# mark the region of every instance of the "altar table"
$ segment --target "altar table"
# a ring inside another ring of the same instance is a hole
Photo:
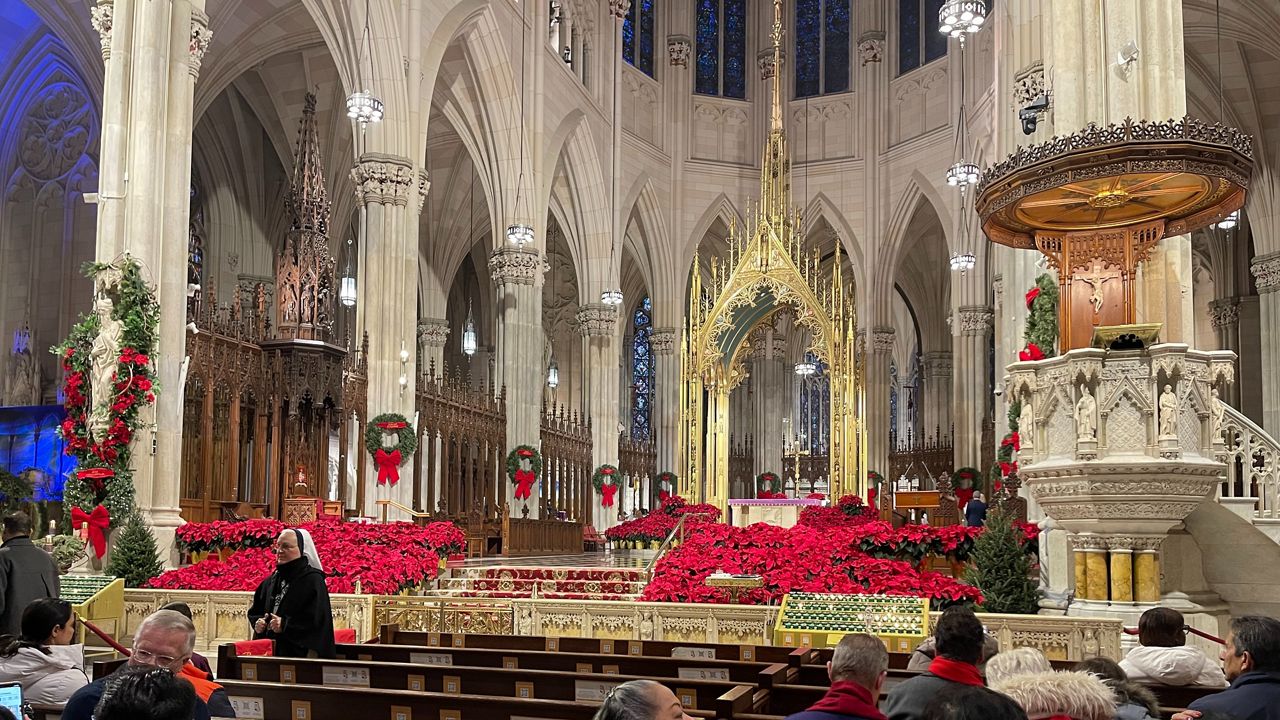
[[[801,510],[806,507],[822,505],[822,501],[815,499],[786,499],[732,499],[728,501],[732,525],[742,527],[761,522],[782,527],[789,528],[797,524]]]

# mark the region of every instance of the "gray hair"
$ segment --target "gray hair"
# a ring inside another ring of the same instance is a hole
[[[179,612],[172,610],[158,610],[145,618],[135,631],[134,641],[135,645],[138,639],[145,630],[152,629],[171,632],[181,630],[187,634],[187,641],[185,645],[185,652],[189,654],[194,651],[196,636],[196,629],[193,621]]]
[[[634,680],[617,685],[607,694],[597,713],[593,716],[593,720],[652,720],[659,709],[653,703],[652,691],[662,684],[652,680]]]
[[[985,673],[989,685],[1000,683],[1012,677],[1028,674],[1050,672],[1052,668],[1048,660],[1040,650],[1028,647],[1023,647],[1000,653],[988,660],[985,667]]]
[[[869,689],[874,689],[875,684],[881,673],[887,671],[889,659],[885,644],[877,637],[867,634],[851,634],[843,637],[834,650],[831,662],[830,674],[833,682],[844,680],[852,681]]]

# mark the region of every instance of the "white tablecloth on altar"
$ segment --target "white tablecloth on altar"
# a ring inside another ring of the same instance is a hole
[[[761,522],[786,528],[794,526],[798,521],[801,510],[805,507],[821,505],[823,501],[815,499],[739,499],[728,501],[732,525],[739,527]]]

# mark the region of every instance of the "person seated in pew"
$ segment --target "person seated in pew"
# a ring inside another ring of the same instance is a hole
[[[180,602],[172,602],[161,607],[162,610],[172,610],[181,614],[189,620],[194,621],[193,614],[190,608],[186,603]],[[211,667],[207,659],[202,655],[192,651],[190,662],[198,669],[208,674],[212,679],[213,675]]]
[[[1028,720],[1028,715],[1019,705],[1010,698],[981,686],[953,685],[938,692],[925,707],[922,720]]]
[[[663,684],[650,680],[634,680],[616,685],[606,696],[601,706],[594,716],[592,720],[692,720],[684,711],[682,704],[672,691]]]
[[[929,665],[936,655],[936,637],[928,637],[917,646],[908,659],[907,669],[912,671],[923,672],[927,670]],[[995,637],[984,633],[982,656],[978,666],[980,672],[985,672],[985,664],[999,653],[999,644]]]
[[[75,636],[76,622],[72,606],[69,602],[56,598],[40,598],[29,603],[22,613],[20,636],[0,636],[0,683],[17,682],[21,684],[24,698],[27,702],[45,705],[63,706],[76,691],[89,683],[84,671],[83,644],[71,644]]]
[[[105,678],[98,679],[77,691],[68,702],[62,714],[62,720],[93,720],[95,709],[103,696],[111,692],[130,673],[126,668],[165,669],[191,685],[199,701],[192,716],[193,720],[208,720],[212,717],[235,718],[235,712],[224,689],[188,662],[195,644],[196,630],[191,621],[179,613],[171,610],[159,610],[145,618],[136,630],[128,663]]]
[[[787,720],[887,720],[877,708],[877,703],[887,676],[889,657],[883,642],[874,636],[866,634],[851,634],[843,637],[835,649],[827,668],[832,685],[822,699],[803,712],[791,715]]]
[[[1130,681],[1119,664],[1109,658],[1101,657],[1094,657],[1076,663],[1074,670],[1093,674],[1104,680],[1117,696],[1117,708],[1114,720],[1158,720],[1161,716],[1157,699],[1151,691],[1137,683]]]
[[[1224,647],[1220,655],[1230,687],[1220,692],[1199,698],[1191,703],[1188,709],[1173,716],[1173,720],[1207,720],[1211,711],[1221,712],[1239,720],[1280,720],[1280,619],[1255,615],[1232,618]]]
[[[112,692],[103,696],[94,714],[95,720],[186,720],[192,717],[196,710],[198,698],[191,684],[180,679],[166,668],[129,668],[118,681]]]
[[[1136,682],[1176,686],[1197,685],[1212,687],[1226,687],[1227,681],[1222,669],[1205,653],[1196,647],[1186,645],[1187,632],[1183,615],[1173,608],[1158,607],[1145,611],[1140,617],[1138,625],[1139,646],[1131,649],[1120,663],[1127,677]]]
[[[277,563],[276,570],[261,583],[255,591],[248,618],[253,631],[253,639],[270,639],[275,641],[274,655],[282,657],[332,658],[336,657],[332,613],[322,565],[308,530],[288,529],[280,534],[274,546]]]
[[[883,710],[890,720],[921,720],[925,707],[938,692],[954,685],[983,686],[984,682],[977,667],[983,656],[984,635],[983,626],[972,610],[961,606],[953,606],[944,611],[937,622],[935,633],[937,656],[930,662],[927,671],[895,686],[887,694]]]
[[[1063,720],[1113,720],[1117,709],[1117,699],[1111,688],[1097,676],[1084,672],[1068,671],[1048,672],[1017,675],[991,684],[991,689],[1010,697],[1025,710],[1029,718]]]
[[[1042,652],[1035,648],[1023,647],[1001,653],[990,659],[985,668],[985,676],[988,683],[993,685],[996,683],[1018,675],[1047,672],[1052,671],[1052,666]]]

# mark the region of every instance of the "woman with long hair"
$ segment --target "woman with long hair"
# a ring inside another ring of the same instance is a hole
[[[83,667],[83,645],[71,644],[75,636],[76,620],[70,602],[55,598],[42,598],[28,604],[21,616],[21,634],[0,636],[0,683],[17,682],[21,684],[25,700],[32,703],[63,706],[75,692],[88,683]]]

